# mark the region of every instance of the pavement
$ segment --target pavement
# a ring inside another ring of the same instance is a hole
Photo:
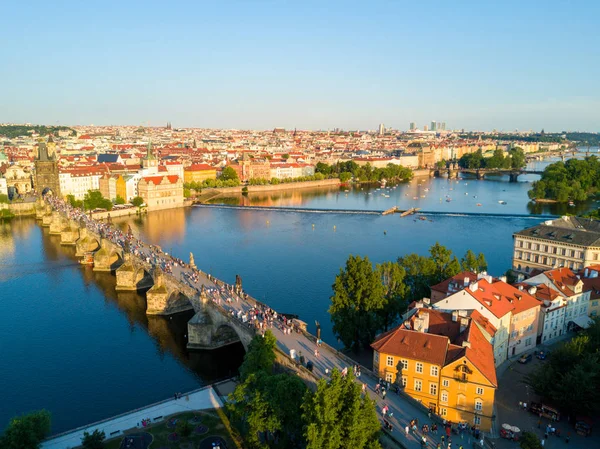
[[[525,382],[525,377],[546,362],[533,357],[532,361],[522,364],[518,362],[520,355],[509,360],[497,369],[499,386],[496,395],[495,405],[497,418],[496,423],[500,426],[504,423],[519,427],[523,431],[534,432],[540,439],[544,439],[544,435],[547,424],[551,423],[549,419],[539,417],[519,407],[519,402],[543,402]],[[561,431],[561,437],[549,435],[544,444],[544,449],[579,449],[600,448],[600,434],[594,432],[588,437],[577,435],[573,425],[567,421],[567,416],[562,416],[560,421],[551,424]],[[497,449],[518,448],[518,443],[500,438],[495,441]],[[536,350],[552,351],[556,345],[573,336],[572,334],[568,334],[563,338],[547,346],[543,345],[537,346]],[[570,433],[570,442],[566,443],[565,437]],[[594,428],[600,426],[597,418]]]
[[[163,401],[82,427],[57,435],[46,440],[41,445],[41,449],[68,449],[80,446],[84,432],[92,433],[96,429],[104,431],[107,439],[122,435],[125,431],[137,428],[143,432],[142,420],[148,419],[152,422],[160,422],[170,415],[198,410],[219,408],[224,405],[212,387],[206,387],[199,390],[183,394],[180,399],[171,399]]]

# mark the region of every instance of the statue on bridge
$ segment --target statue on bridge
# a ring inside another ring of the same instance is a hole
[[[189,265],[193,270],[197,269],[195,262],[194,257],[192,252],[190,252],[190,260]]]
[[[239,294],[242,292],[242,281],[241,276],[240,276],[236,274],[235,287],[236,293]]]

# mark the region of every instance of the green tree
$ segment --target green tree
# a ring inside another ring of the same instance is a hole
[[[236,180],[239,181],[239,178],[237,172],[230,166],[226,166],[222,171],[220,178],[220,180],[225,181],[231,180],[234,181]]]
[[[115,204],[120,205],[124,205],[125,203],[125,199],[120,196],[117,196],[115,202]]]
[[[457,258],[453,254],[451,250],[436,242],[430,249],[429,251],[436,268],[435,275],[438,283],[461,272],[461,268]]]
[[[367,347],[372,341],[381,325],[380,316],[385,303],[384,296],[384,290],[380,277],[373,267],[368,257],[363,258],[351,255],[346,262],[345,269],[341,269],[332,287],[334,292],[331,298],[331,304],[329,310],[334,332],[347,347],[357,350],[362,346]]]
[[[240,377],[243,382],[250,374],[262,371],[269,374],[272,372],[273,367],[276,357],[275,353],[276,345],[276,339],[270,330],[266,330],[264,336],[258,335],[253,338],[248,348],[248,351],[240,368]]]
[[[91,434],[84,430],[82,441],[82,447],[85,449],[104,449],[105,432],[100,430],[96,429]]]
[[[290,155],[286,153],[281,155],[282,159],[286,160],[290,158]]]
[[[481,252],[476,256],[474,252],[469,249],[461,261],[461,266],[463,271],[470,271],[476,273],[482,272],[487,270],[487,263],[484,256]]]
[[[93,210],[97,208],[101,208],[110,211],[113,205],[109,199],[104,198],[99,190],[89,190],[85,195],[83,202],[86,210]]]
[[[40,410],[26,415],[22,415],[11,419],[8,425],[0,439],[0,446],[4,449],[38,449],[43,441],[50,431],[51,416],[49,412],[45,410]]]
[[[384,304],[382,308],[379,312],[380,319],[383,324],[383,330],[387,331],[390,326],[396,321],[399,316],[406,308],[406,303],[405,298],[408,288],[404,283],[404,279],[406,274],[405,270],[398,263],[390,262],[385,262],[376,266],[376,272],[380,279],[383,286]]]
[[[193,427],[187,419],[179,419],[176,425],[176,432],[184,438],[188,438],[192,433],[193,429]]]
[[[330,175],[333,171],[332,167],[327,164],[320,162],[318,162],[315,167],[315,173],[320,173],[326,176]]]
[[[2,194],[0,194],[0,204],[5,204],[9,203],[9,199],[8,195]]]
[[[551,352],[546,363],[527,376],[526,380],[541,397],[555,404],[562,410],[571,415],[596,413],[600,408],[600,338],[600,325],[597,319],[589,328]]]
[[[540,438],[536,434],[531,432],[525,431],[522,435],[519,440],[519,444],[521,449],[543,449]]]
[[[131,200],[131,204],[136,207],[140,208],[145,202],[143,198],[138,196],[136,196]]]
[[[398,259],[398,263],[404,268],[406,273],[405,282],[408,288],[407,297],[408,302],[419,300],[430,295],[430,286],[435,285],[437,279],[435,275],[436,267],[434,262],[431,258],[412,253]]]
[[[360,386],[355,382],[351,374],[344,377],[334,368],[329,382],[322,378],[318,383],[316,393],[308,391],[305,396],[302,406],[302,418],[305,425],[305,435],[307,442],[306,449],[343,449],[347,448],[360,449],[382,449],[378,441],[381,427],[378,419],[374,402],[366,395],[362,397]]]
[[[522,148],[518,147],[514,147],[509,150],[510,161],[511,163],[511,168],[518,169],[522,168],[526,166],[526,159],[525,154]]]
[[[339,174],[339,177],[341,182],[345,182],[349,181],[352,177],[352,173],[348,172],[343,172]]]

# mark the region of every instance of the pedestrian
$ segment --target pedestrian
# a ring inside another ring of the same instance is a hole
[[[410,430],[408,425],[406,425],[405,428],[405,434],[407,438],[409,434],[409,432]]]
[[[568,433],[565,440],[567,444],[569,443],[570,439],[570,432],[568,432]]]
[[[441,444],[443,445],[445,441],[445,437],[443,434],[441,437]]]
[[[523,404],[523,408],[526,412],[527,410],[527,404],[525,401]]]
[[[544,447],[545,445],[545,441],[543,438],[541,441],[541,446]]]
[[[382,397],[385,401],[386,394],[386,390],[384,388],[382,391]]]
[[[523,402],[521,401],[519,401],[519,408],[522,409],[523,407]]]

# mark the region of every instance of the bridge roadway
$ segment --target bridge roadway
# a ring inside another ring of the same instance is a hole
[[[351,373],[355,362],[324,342],[318,348],[316,338],[311,334],[283,321],[281,315],[267,322],[264,317],[272,312],[270,308],[242,292],[238,295],[234,286],[225,283],[199,270],[193,268],[152,245],[136,240],[140,244],[131,247],[138,257],[144,257],[152,265],[171,272],[172,277],[181,281],[199,293],[191,298],[195,311],[201,311],[204,305],[202,300],[209,299],[211,303],[229,316],[232,321],[236,321],[254,332],[263,332],[266,327],[273,333],[277,340],[278,349],[289,358],[291,349],[296,351],[296,361],[292,364],[301,372],[307,374],[307,370],[297,367],[297,360],[301,354],[306,362],[311,361],[314,367],[312,373],[314,380],[327,377],[327,371],[348,369]],[[397,394],[391,391],[387,395],[385,400],[374,392],[379,379],[370,369],[361,365],[361,376],[355,380],[361,384],[365,384],[370,397],[375,400],[378,413],[381,420],[381,410],[385,404],[389,407],[388,420],[394,428],[390,435],[405,448],[412,449],[422,448],[420,426],[424,424],[441,423],[442,419],[434,415],[429,418],[426,407],[403,393]],[[87,217],[83,220],[90,231],[103,230],[104,234],[116,244],[123,246],[124,234],[107,223],[100,223]],[[465,433],[462,437],[453,435],[453,447],[457,448],[461,445],[471,447],[475,439],[471,436]],[[54,199],[51,203],[55,209],[73,217],[77,212],[61,201]],[[419,424],[419,432],[406,435],[404,429],[412,419],[417,419]],[[435,448],[443,432],[442,425],[437,435],[427,434],[428,447]],[[261,324],[264,329],[258,329]]]

